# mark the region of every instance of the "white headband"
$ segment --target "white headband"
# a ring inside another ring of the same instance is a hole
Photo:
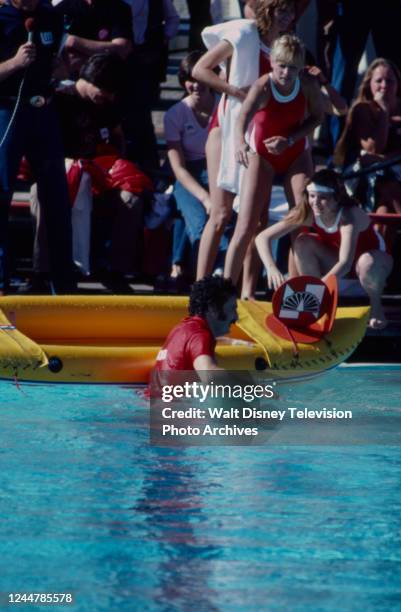
[[[306,188],[307,192],[326,193],[335,193],[335,189],[328,187],[315,183],[311,182],[313,183],[308,184]]]

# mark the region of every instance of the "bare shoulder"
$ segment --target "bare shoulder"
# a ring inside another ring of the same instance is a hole
[[[251,97],[257,97],[259,103],[265,104],[269,98],[270,92],[269,75],[263,75],[256,80],[253,84],[250,91],[252,92]]]
[[[269,78],[269,74],[264,74],[255,81],[255,85],[257,85],[260,89],[264,89],[269,87],[269,83],[270,79]]]
[[[269,74],[265,74],[260,77],[259,78],[256,82],[257,84],[259,81],[259,91],[264,103],[267,103],[270,98],[271,92],[271,87]]]

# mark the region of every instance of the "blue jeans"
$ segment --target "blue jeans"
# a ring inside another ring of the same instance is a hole
[[[189,241],[186,229],[185,222],[181,215],[177,211],[177,216],[174,220],[173,229],[172,259],[172,264],[181,264],[185,261],[186,255],[188,249]]]
[[[9,276],[7,259],[8,243],[8,218],[10,205],[21,158],[25,154],[37,182],[39,200],[43,209],[48,235],[50,262],[50,274],[56,290],[62,291],[70,286],[73,272],[72,253],[71,206],[69,199],[65,172],[64,155],[57,115],[51,103],[37,109],[26,102],[21,102],[4,143],[0,148],[0,290],[7,286]],[[0,142],[7,129],[16,102],[0,100]]]
[[[186,231],[192,248],[192,258],[196,261],[200,239],[208,218],[206,211],[202,203],[187,190],[183,186],[179,181],[176,181],[174,188],[174,194],[178,210],[180,211],[185,222]],[[195,179],[208,191],[208,178],[206,164],[206,159],[186,162],[186,168]],[[217,267],[221,266],[228,247],[229,240],[233,229],[230,224],[223,235],[220,243],[219,254],[217,260]]]

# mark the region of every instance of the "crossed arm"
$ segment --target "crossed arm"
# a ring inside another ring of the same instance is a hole
[[[132,44],[130,40],[125,38],[115,38],[110,41],[97,41],[73,35],[68,35],[64,47],[65,50],[69,52],[73,52],[88,56],[98,53],[108,51],[117,53],[122,59],[126,59],[132,50]]]

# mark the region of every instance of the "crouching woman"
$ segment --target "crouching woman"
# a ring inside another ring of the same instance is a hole
[[[301,203],[288,213],[284,219],[257,235],[256,244],[260,256],[267,270],[269,288],[275,289],[285,280],[276,265],[272,255],[271,242],[299,228],[305,229],[297,237],[294,246],[295,261],[300,274],[321,277],[324,281],[330,275],[334,275],[339,279],[351,273],[356,275],[370,299],[371,307],[369,326],[376,329],[384,328],[387,324],[381,303],[381,295],[387,278],[392,268],[393,259],[385,250],[384,240],[373,226],[368,215],[351,199],[345,193],[343,185],[337,174],[332,171],[324,169],[314,174],[307,186]]]

